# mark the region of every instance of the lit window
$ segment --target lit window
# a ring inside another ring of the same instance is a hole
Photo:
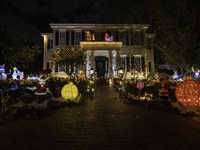
[[[53,40],[52,39],[48,39],[47,44],[47,48],[48,50],[53,49]]]
[[[75,45],[79,45],[82,38],[81,36],[81,32],[75,32]]]
[[[66,45],[66,32],[60,32],[60,45]]]

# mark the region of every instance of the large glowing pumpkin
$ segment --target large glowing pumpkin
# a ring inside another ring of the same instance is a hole
[[[177,99],[180,103],[181,104],[184,106],[188,106],[195,107],[195,108],[200,107],[200,82],[192,80],[193,79],[188,79],[190,80],[186,80],[182,82],[177,86],[175,91],[175,95]]]
[[[61,94],[64,99],[68,99],[73,100],[78,96],[78,90],[77,86],[72,83],[74,82],[69,82],[71,83],[67,84],[62,88],[61,93]]]

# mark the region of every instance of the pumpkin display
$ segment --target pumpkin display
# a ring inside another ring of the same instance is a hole
[[[73,100],[78,96],[78,90],[77,86],[72,83],[74,82],[69,82],[71,83],[67,84],[62,88],[61,93],[61,94],[64,99],[68,99]]]
[[[175,95],[180,104],[184,106],[190,106],[195,108],[200,107],[200,82],[196,81],[192,79],[187,79],[182,82],[177,86],[175,91]]]

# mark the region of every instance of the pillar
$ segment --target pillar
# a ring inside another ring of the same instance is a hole
[[[91,69],[94,69],[94,50],[91,50]]]
[[[109,78],[112,78],[113,74],[113,70],[112,67],[113,69],[112,62],[112,51],[109,51]]]

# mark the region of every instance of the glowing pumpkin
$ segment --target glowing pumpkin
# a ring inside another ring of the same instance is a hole
[[[195,107],[195,108],[200,107],[200,82],[192,80],[193,79],[189,79],[187,80],[186,80],[182,82],[177,86],[175,91],[175,95],[177,99],[180,103],[181,104],[184,106],[188,106]]]
[[[72,83],[74,82],[69,82],[71,83],[67,84],[62,88],[61,93],[61,94],[64,99],[68,99],[73,100],[78,96],[78,90],[77,86]]]

